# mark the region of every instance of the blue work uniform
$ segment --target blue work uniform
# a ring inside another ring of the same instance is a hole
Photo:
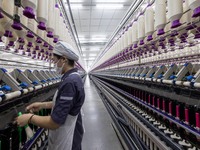
[[[84,86],[81,78],[78,73],[76,68],[73,68],[67,72],[63,75],[61,84],[60,84],[58,89],[54,96],[53,101],[53,106],[51,116],[52,120],[61,126],[58,129],[49,131],[48,146],[48,150],[80,150],[81,148],[81,143],[83,135],[83,128],[82,123],[81,108],[84,102],[85,97]]]

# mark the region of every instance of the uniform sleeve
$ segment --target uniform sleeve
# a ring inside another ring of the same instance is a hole
[[[58,95],[56,99],[55,105],[52,112],[51,117],[55,123],[60,124],[60,125],[64,124],[67,117],[70,111],[73,106],[73,99],[75,95],[75,89],[73,84],[71,83],[66,83],[66,85],[60,89],[60,92],[59,90]]]

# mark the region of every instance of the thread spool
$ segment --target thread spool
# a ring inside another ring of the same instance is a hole
[[[144,44],[145,30],[145,19],[143,15],[140,15],[138,19],[138,33],[139,45],[143,45]]]
[[[49,1],[49,6],[50,8],[48,13],[49,15],[48,16],[48,20],[47,33],[47,37],[52,38],[53,38],[53,34],[55,26],[55,19],[54,21],[55,15],[54,16],[55,12],[55,8],[54,10],[55,6],[55,1],[51,0],[53,1]]]
[[[169,103],[169,114],[171,117],[172,113],[172,105],[173,105],[171,101]]]
[[[193,14],[192,17],[198,17],[200,14],[200,1],[198,0],[189,0],[189,7],[193,10]]]
[[[200,115],[197,111],[195,114],[196,124],[196,128],[199,132],[200,128]]]
[[[137,48],[138,36],[138,25],[137,21],[134,21],[132,27],[132,42],[134,46],[134,48]]]
[[[166,24],[166,0],[156,0],[155,3],[155,27],[157,31],[157,35],[163,35],[165,33],[164,28]]]
[[[179,120],[180,120],[180,105],[176,105],[176,119]]]
[[[129,47],[132,46],[133,41],[132,36],[132,30],[133,30],[131,25],[128,29],[128,45]]]
[[[155,107],[155,96],[153,96],[152,102],[152,106]]]
[[[35,17],[37,6],[37,0],[22,0],[22,4],[24,8],[25,6],[24,12],[23,10],[23,15],[29,18],[30,19],[34,19]]]
[[[148,99],[148,103],[150,106],[151,95],[149,94]]]
[[[151,41],[153,38],[152,33],[153,35],[154,29],[154,11],[152,7],[150,6],[148,6],[145,13],[145,34],[147,37],[147,41]]]
[[[11,26],[12,20],[6,16],[3,17],[5,18],[0,19],[1,32],[4,32],[4,36],[9,37],[13,37],[12,32]],[[14,14],[14,0],[3,0],[2,2],[2,6],[3,10],[9,14],[9,15],[13,16]]]
[[[37,15],[37,19],[39,23],[37,27],[38,27],[38,29],[42,30],[46,30],[46,24],[48,17],[48,0],[38,0],[38,4]]]
[[[185,123],[188,124],[189,124],[189,109],[187,108],[185,108]]]
[[[157,98],[157,109],[160,109],[160,98]]]
[[[171,28],[176,28],[180,26],[181,25],[180,20],[181,16],[182,18],[183,10],[183,1],[181,0],[175,0],[177,1],[171,0],[167,0],[168,4],[168,8],[169,18],[171,22]]]
[[[52,42],[57,43],[59,39],[59,24],[57,23],[55,23],[55,29],[54,27],[55,32],[54,37],[54,41]],[[58,22],[59,22],[60,14],[59,8],[55,8],[55,21]]]
[[[164,98],[162,102],[163,108],[163,112],[166,112],[165,102]]]

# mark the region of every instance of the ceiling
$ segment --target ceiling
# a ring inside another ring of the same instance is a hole
[[[124,16],[131,5],[133,1],[134,0],[70,0],[70,4],[74,21],[81,47],[83,56],[82,56],[85,63],[85,65],[86,69],[90,68],[98,54],[103,49],[110,37],[117,27]]]

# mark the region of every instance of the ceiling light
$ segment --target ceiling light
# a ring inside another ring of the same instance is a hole
[[[86,61],[87,60],[83,61],[89,64],[93,64],[91,63],[95,60],[90,60]]]
[[[70,3],[82,3],[84,1],[82,0],[70,0]]]
[[[91,49],[88,51],[95,52],[101,50],[99,49]]]
[[[88,43],[101,42],[105,43],[106,41],[106,39],[88,39],[84,40],[80,40],[80,43]]]
[[[96,54],[89,54],[89,56],[96,56]]]
[[[83,5],[81,4],[72,4],[70,5],[72,9],[79,9],[83,8]]]
[[[94,37],[94,35],[92,38],[88,38],[82,37],[79,38],[80,41],[92,41],[99,40],[97,41],[102,40],[106,40],[108,38],[104,37],[96,37],[98,36]]]
[[[93,41],[97,41],[95,40],[101,41],[105,41],[107,39],[105,38],[93,38],[89,40]]]
[[[92,35],[92,38],[106,38],[106,35]]]
[[[96,7],[100,9],[118,9],[123,8],[123,4],[97,4]]]
[[[126,2],[128,0],[96,0],[96,2],[101,3],[113,3]]]
[[[91,60],[95,59],[95,57],[92,57],[88,58],[84,58],[84,60]]]
[[[94,52],[99,51],[98,47],[97,49],[84,50],[82,51],[85,52],[89,52],[87,51]]]
[[[100,41],[96,40],[93,40],[95,41],[80,41],[81,44],[86,43],[106,43],[106,41],[98,40]]]

